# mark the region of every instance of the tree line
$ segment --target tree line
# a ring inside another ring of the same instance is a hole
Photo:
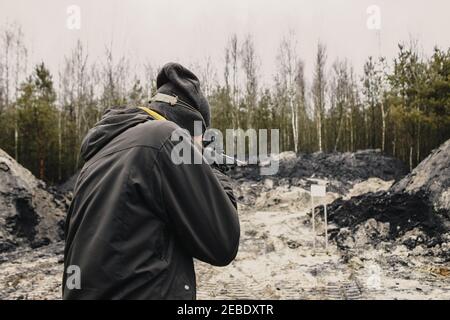
[[[435,48],[431,57],[421,54],[417,40],[399,44],[395,58],[391,62],[383,57],[368,57],[360,73],[356,72],[351,62],[344,58],[329,59],[325,43],[318,42],[310,82],[305,75],[305,64],[298,49],[297,35],[290,32],[280,40],[275,62],[276,72],[269,86],[261,82],[261,63],[251,34],[241,39],[232,34],[224,48],[224,69],[219,71],[211,58],[188,65],[199,77],[212,108],[212,127],[223,130],[230,128],[280,129],[280,151],[315,152],[354,151],[360,149],[375,148],[401,159],[412,169],[434,148],[450,137],[450,49]],[[79,155],[80,144],[87,131],[100,119],[103,112],[110,107],[144,106],[156,90],[156,76],[159,68],[150,62],[133,65],[127,57],[116,57],[110,47],[106,47],[103,58],[94,61],[81,41],[77,42],[55,76],[42,61],[28,70],[28,52],[20,25],[10,24],[3,27],[0,34],[0,147],[40,178],[51,183],[62,182],[75,173],[82,165]]]

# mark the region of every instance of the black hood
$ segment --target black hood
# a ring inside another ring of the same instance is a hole
[[[92,157],[112,140],[130,128],[135,126],[152,118],[140,109],[136,108],[131,108],[129,109],[109,109],[105,111],[100,121],[96,123],[94,127],[89,130],[82,143],[81,148],[81,155],[84,160],[87,161]]]
[[[157,76],[157,92],[174,96],[176,96],[185,103],[186,103],[192,108],[181,107],[177,105],[173,106],[166,103],[156,102],[151,102],[150,107],[163,115],[170,120],[174,122],[182,128],[187,129],[194,136],[194,121],[200,121],[204,123],[202,130],[206,130],[210,125],[210,106],[200,87],[200,82],[197,76],[192,72],[178,63],[166,63]]]

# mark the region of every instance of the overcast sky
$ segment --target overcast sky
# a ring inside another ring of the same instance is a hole
[[[336,57],[348,57],[359,73],[367,56],[382,54],[390,58],[396,53],[398,42],[407,40],[412,36],[418,39],[424,52],[429,54],[435,44],[445,48],[450,47],[450,1],[446,0],[309,0],[168,0],[121,0],[0,0],[0,26],[7,22],[17,21],[22,25],[31,54],[31,62],[43,60],[55,72],[78,38],[88,45],[91,56],[100,60],[106,44],[112,43],[116,55],[126,54],[135,62],[147,60],[157,65],[174,60],[184,63],[199,62],[210,55],[222,74],[224,47],[233,32],[241,38],[249,33],[253,34],[261,65],[261,77],[270,80],[275,70],[275,58],[281,37],[291,29],[295,31],[299,44],[299,52],[306,64],[307,77],[311,72],[316,44],[319,39],[327,45],[329,62]],[[76,4],[81,9],[81,28],[77,30],[67,29],[67,7]],[[367,27],[367,20],[374,16],[366,11],[373,4],[380,9],[381,24],[378,32]]]

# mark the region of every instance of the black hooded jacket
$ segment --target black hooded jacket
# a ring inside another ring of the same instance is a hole
[[[63,299],[196,299],[196,286],[193,257],[219,267],[230,263],[237,254],[240,232],[235,199],[228,178],[206,164],[174,164],[171,160],[171,152],[176,142],[171,141],[171,133],[179,127],[171,121],[156,121],[140,109],[109,110],[95,127],[89,131],[82,145],[81,154],[86,162],[81,171],[74,190],[74,197],[69,210],[66,222],[65,270],[63,280]],[[67,287],[66,281],[71,275],[69,266],[78,266],[81,273],[80,288]]]

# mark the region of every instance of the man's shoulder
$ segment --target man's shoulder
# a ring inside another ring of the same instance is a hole
[[[175,130],[180,129],[178,125],[171,121],[163,120],[152,120],[141,124],[131,129],[130,133],[138,139],[140,144],[151,146],[156,148],[160,148],[171,136]]]

